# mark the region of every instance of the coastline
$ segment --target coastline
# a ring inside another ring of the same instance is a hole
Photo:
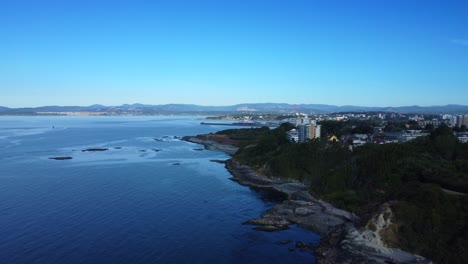
[[[273,232],[287,229],[289,225],[295,224],[309,231],[315,232],[321,236],[320,243],[316,248],[305,243],[304,247],[313,248],[318,264],[347,263],[433,263],[432,261],[417,255],[394,248],[387,247],[379,233],[389,225],[392,213],[388,205],[384,205],[365,226],[361,227],[361,219],[354,214],[335,207],[329,203],[314,198],[307,190],[307,186],[297,181],[268,177],[257,173],[248,166],[240,164],[232,158],[239,148],[232,145],[211,140],[205,135],[182,137],[183,140],[203,145],[206,149],[224,152],[232,157],[225,162],[225,168],[234,176],[230,179],[242,185],[258,190],[266,191],[282,200],[272,208],[262,213],[260,218],[247,221],[243,224],[254,225],[256,230]]]
[[[229,144],[223,144],[219,142],[212,140],[208,139],[208,137],[204,135],[199,135],[197,136],[188,136],[182,137],[182,140],[184,140],[189,142],[203,145],[206,149],[216,151],[220,151],[225,153],[231,156],[231,157],[236,153],[239,148],[236,147]]]

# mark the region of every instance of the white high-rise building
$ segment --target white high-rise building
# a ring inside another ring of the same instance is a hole
[[[320,125],[316,125],[315,122],[311,124],[299,125],[297,128],[298,142],[302,143],[308,141],[306,140],[311,140],[316,138],[320,138],[321,127]]]
[[[457,117],[456,115],[452,115],[450,119],[450,124],[453,126],[457,126]]]
[[[314,135],[315,133],[314,137],[316,138],[320,138],[321,132],[321,125],[316,125],[315,127],[315,131]]]
[[[295,124],[296,126],[310,124],[310,120],[308,116],[298,116],[296,119],[296,124]]]
[[[468,114],[464,114],[462,117],[461,125],[464,125],[468,127]]]

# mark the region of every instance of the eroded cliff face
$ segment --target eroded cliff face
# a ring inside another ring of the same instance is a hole
[[[325,253],[334,257],[331,259],[320,259],[319,263],[432,263],[432,261],[417,255],[406,252],[398,248],[396,232],[398,226],[394,222],[394,214],[391,207],[394,202],[390,202],[382,205],[373,215],[364,227],[359,228],[358,226],[349,224],[343,227],[343,236],[342,240],[335,244],[333,248]]]
[[[394,214],[392,210],[392,203],[386,203],[382,205],[380,213],[377,213],[374,218],[369,221],[368,226],[369,230],[373,224],[376,228],[375,232],[380,236],[379,238],[382,244],[386,245],[388,247],[399,247],[398,234],[397,235],[398,229],[398,225]]]
[[[396,225],[392,221],[394,217],[391,207],[391,203],[384,203],[379,209],[370,219],[362,230],[356,230],[355,234],[354,240],[368,245],[374,248],[378,251],[383,252],[388,252],[390,247],[397,247],[396,234]]]

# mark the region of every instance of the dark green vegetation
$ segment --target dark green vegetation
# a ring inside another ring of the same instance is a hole
[[[381,120],[357,120],[339,121],[335,121],[329,120],[320,122],[321,126],[322,126],[321,131],[321,137],[328,137],[332,135],[336,135],[337,137],[341,137],[342,135],[351,134],[373,134],[374,130],[374,127],[378,127],[382,122]]]
[[[468,144],[462,144],[454,137],[450,128],[444,126],[436,129],[429,135],[404,144],[388,144],[382,145],[368,144],[351,151],[337,143],[332,143],[322,140],[316,140],[302,144],[289,143],[284,136],[290,125],[283,125],[273,130],[263,129],[251,129],[238,132],[231,130],[221,132],[248,142],[237,153],[234,158],[244,164],[250,165],[264,174],[302,180],[310,185],[310,191],[314,196],[330,201],[336,206],[355,212],[366,220],[383,203],[392,201],[392,208],[395,213],[393,221],[394,237],[386,238],[390,244],[430,258],[439,263],[468,263],[468,196],[462,193],[468,193]],[[463,194],[448,193],[447,190],[459,192]]]
[[[283,144],[287,142],[285,135],[286,131],[288,131],[284,129],[291,129],[293,125],[287,125],[271,131],[268,127],[264,127],[252,129],[248,128],[242,129],[229,129],[221,131],[216,133],[216,135],[226,135],[230,139],[236,141],[235,146],[240,147],[247,147],[251,145],[256,144],[260,141],[261,142],[267,140],[273,136],[275,140],[279,140],[277,144]]]

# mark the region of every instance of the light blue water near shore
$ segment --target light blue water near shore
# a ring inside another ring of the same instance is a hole
[[[311,250],[291,252],[287,249],[295,244],[282,245],[277,242],[287,239],[318,243],[318,236],[297,227],[281,232],[269,233],[252,230],[252,226],[242,225],[244,221],[258,217],[265,210],[273,206],[274,202],[265,200],[256,192],[229,180],[230,175],[222,164],[210,162],[211,159],[228,159],[224,153],[211,151],[196,151],[202,146],[178,140],[173,137],[213,132],[224,128],[198,125],[200,121],[192,117],[0,117],[0,263],[181,263],[315,263]],[[82,148],[101,147],[110,149],[103,152],[81,152]],[[56,161],[47,158],[57,156],[72,156],[72,160]]]

